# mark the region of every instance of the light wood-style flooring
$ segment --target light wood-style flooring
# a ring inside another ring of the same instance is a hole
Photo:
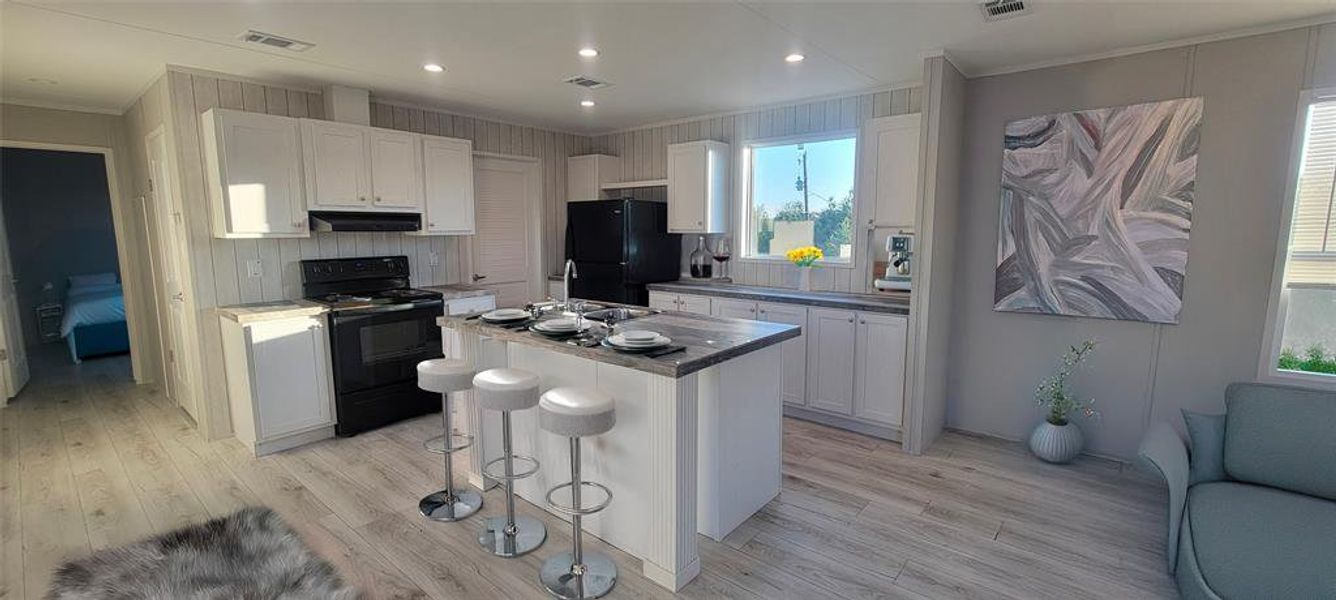
[[[206,442],[154,386],[134,386],[129,380],[127,359],[92,360],[77,368],[56,363],[38,370],[30,387],[0,412],[0,598],[41,598],[52,570],[64,560],[258,504],[276,509],[351,582],[378,598],[545,598],[536,576],[540,561],[570,544],[567,525],[521,501],[521,511],[544,518],[551,534],[544,548],[516,561],[485,556],[475,544],[476,517],[458,525],[428,522],[415,513],[418,498],[439,486],[438,457],[421,451],[419,441],[438,432],[439,418],[427,416],[352,438],[327,441],[256,460],[234,440]],[[1119,463],[1088,459],[1063,467],[1040,464],[1019,445],[953,433],[940,440],[925,457],[905,456],[895,444],[799,421],[785,421],[783,494],[721,543],[700,537],[703,573],[679,594],[684,598],[803,599],[832,598],[1175,598],[1163,560],[1163,492]],[[611,598],[671,598],[644,578],[636,561],[593,540],[589,544],[615,556],[622,576]],[[496,514],[503,504],[496,491],[488,492],[485,514]]]

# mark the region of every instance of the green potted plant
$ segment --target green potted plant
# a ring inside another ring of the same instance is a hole
[[[1046,411],[1045,419],[1036,427],[1029,439],[1029,448],[1039,458],[1050,463],[1068,463],[1080,453],[1084,445],[1084,438],[1080,428],[1071,422],[1071,417],[1078,414],[1088,419],[1098,418],[1099,414],[1093,407],[1094,399],[1083,400],[1074,396],[1068,388],[1068,381],[1077,367],[1087,360],[1096,345],[1094,340],[1086,340],[1078,346],[1073,346],[1063,355],[1061,364],[1056,373],[1043,380],[1037,388],[1035,394],[1037,405]]]

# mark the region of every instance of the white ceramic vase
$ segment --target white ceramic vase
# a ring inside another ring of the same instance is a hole
[[[1029,446],[1033,454],[1042,460],[1052,463],[1067,463],[1074,459],[1083,449],[1084,441],[1083,435],[1079,427],[1070,422],[1063,425],[1055,425],[1044,419],[1035,429],[1029,439]]]
[[[802,291],[811,291],[811,267],[798,267],[799,276],[798,285],[798,289]]]

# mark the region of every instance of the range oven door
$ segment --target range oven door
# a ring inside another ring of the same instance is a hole
[[[381,308],[364,312],[354,311],[331,314],[331,349],[336,393],[340,395],[417,379],[416,366],[419,361],[442,357],[441,331],[435,320],[443,314],[443,303],[438,301],[405,306],[401,309],[388,310]]]

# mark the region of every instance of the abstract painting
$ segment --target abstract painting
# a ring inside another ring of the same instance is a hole
[[[1181,310],[1195,190],[1198,148],[1203,106],[1201,97],[1038,116],[1008,122],[1005,128],[994,308],[998,310],[1177,324]]]

